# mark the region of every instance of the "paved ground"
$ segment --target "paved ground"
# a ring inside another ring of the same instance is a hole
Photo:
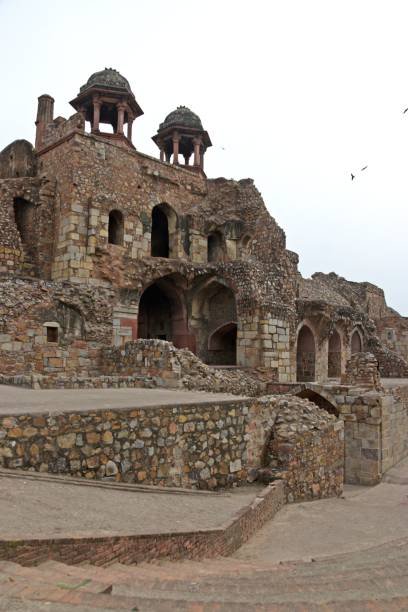
[[[65,482],[53,482],[41,480],[41,475],[24,478],[9,477],[0,472],[0,538],[27,538],[82,535],[104,535],[158,533],[172,531],[187,531],[220,526],[253,500],[260,487],[237,488],[227,493],[176,493],[150,492],[139,490],[135,486],[133,491],[120,490],[118,486],[110,488],[87,485],[86,480],[80,485],[69,484],[69,479]]]
[[[190,391],[163,389],[133,389],[129,388],[117,389],[76,389],[34,390],[5,385],[0,385],[0,415],[18,414],[30,412],[54,412],[84,411],[96,409],[129,408],[150,407],[198,403],[212,403],[216,401],[226,401],[244,399],[241,397],[230,394],[210,393],[198,391]]]
[[[400,538],[408,537],[408,458],[388,472],[384,479],[386,481],[374,487],[365,487],[346,485],[343,497],[325,500],[287,505],[246,544],[234,556],[241,559],[277,562],[290,560],[307,559],[366,549]]]

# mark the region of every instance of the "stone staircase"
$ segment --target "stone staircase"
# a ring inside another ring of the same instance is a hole
[[[309,611],[384,611],[388,612],[408,610],[408,537],[363,551],[348,553],[309,562],[304,561],[275,564],[253,560],[242,560],[234,558],[219,558],[214,560],[174,562],[168,561],[130,566],[116,563],[103,568],[86,563],[74,567],[50,560],[35,567],[26,567],[7,561],[0,561],[0,609],[71,611],[100,610],[124,610],[146,612],[186,611],[193,612],[215,611],[220,612],[255,610],[259,612],[270,611],[302,612]],[[10,607],[1,608],[3,602],[10,602]],[[20,602],[28,607],[11,607]]]

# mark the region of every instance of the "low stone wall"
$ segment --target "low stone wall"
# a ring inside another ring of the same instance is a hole
[[[279,511],[285,502],[282,482],[277,482],[270,485],[257,495],[253,502],[242,510],[226,524],[217,529],[204,529],[199,531],[104,537],[68,537],[48,539],[18,540],[8,541],[6,537],[0,541],[0,559],[12,561],[27,566],[36,565],[49,559],[69,564],[78,564],[82,562],[90,562],[94,565],[103,565],[114,562],[132,564],[159,559],[199,559],[230,555],[234,552]]]
[[[246,483],[249,474],[261,467],[267,443],[275,426],[281,445],[277,451],[284,456],[284,439],[288,446],[295,442],[297,463],[292,463],[291,453],[287,458],[288,465],[287,492],[295,499],[340,494],[343,482],[338,467],[338,455],[343,447],[341,424],[332,416],[306,400],[294,397],[290,404],[283,397],[269,396],[257,399],[215,401],[211,403],[158,407],[106,410],[56,414],[30,414],[1,417],[0,422],[0,465],[9,468],[21,468],[47,472],[64,473],[91,478],[114,477],[118,480],[158,485],[179,486],[213,489]],[[321,476],[325,480],[332,478],[334,486],[321,486],[318,492],[311,487],[299,494],[299,482],[304,479],[314,485],[318,484],[317,462],[322,467]],[[302,437],[305,437],[305,456],[301,455]],[[284,471],[286,462],[282,460],[280,468]]]

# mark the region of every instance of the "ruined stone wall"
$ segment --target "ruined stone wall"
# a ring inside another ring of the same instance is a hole
[[[110,344],[112,340],[112,310],[115,299],[115,292],[109,290],[86,287],[79,289],[76,285],[55,283],[37,280],[9,280],[0,282],[0,302],[2,306],[0,317],[0,373],[6,376],[36,373],[54,379],[61,375],[67,377],[75,375],[90,376],[97,374],[100,348]],[[51,334],[47,329],[56,329]]]
[[[62,413],[53,415],[45,414],[15,415],[5,416],[0,419],[0,463],[6,467],[65,473],[92,478],[115,476],[117,480],[163,485],[195,487],[211,489],[245,483],[250,470],[261,466],[266,441],[276,421],[280,432],[285,422],[289,429],[297,424],[299,407],[304,407],[305,400],[296,399],[287,412],[288,402],[280,398],[269,397],[258,400],[218,400],[204,404]],[[287,491],[296,499],[299,493],[299,480],[305,478],[310,484],[316,484],[317,473],[315,468],[318,461],[324,466],[324,478],[337,485],[330,487],[323,486],[317,491],[310,487],[302,493],[306,498],[339,494],[342,484],[337,465],[337,450],[334,461],[332,454],[322,455],[323,444],[328,449],[342,449],[342,433],[339,425],[336,433],[337,443],[333,442],[334,418],[310,404],[309,421],[303,419],[298,434],[307,436],[313,429],[319,429],[319,437],[308,438],[307,450],[311,471],[307,472],[307,463],[287,466],[291,474],[287,481]],[[298,468],[303,471],[297,478],[294,473]],[[318,410],[320,418],[312,416]],[[301,442],[296,434],[296,444]],[[265,429],[262,436],[261,423]]]
[[[391,351],[396,353],[408,362],[408,317],[402,317],[396,314],[390,314],[376,321],[377,328],[380,339],[383,345]]]

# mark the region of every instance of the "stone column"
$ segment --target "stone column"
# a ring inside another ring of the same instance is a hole
[[[94,97],[93,102],[93,118],[91,130],[93,132],[99,132],[100,110],[102,105],[101,101]]]
[[[193,141],[194,147],[194,166],[198,167],[201,165],[200,156],[201,139],[196,137]]]
[[[133,116],[128,113],[128,118],[127,133],[127,137],[131,142],[132,138],[132,128],[134,119]]]
[[[122,103],[118,103],[116,108],[117,108],[118,117],[117,120],[117,133],[119,134],[123,134],[124,115],[126,106]]]
[[[173,164],[178,164],[179,147],[179,143],[180,139],[179,135],[175,132],[172,139],[173,145]]]

